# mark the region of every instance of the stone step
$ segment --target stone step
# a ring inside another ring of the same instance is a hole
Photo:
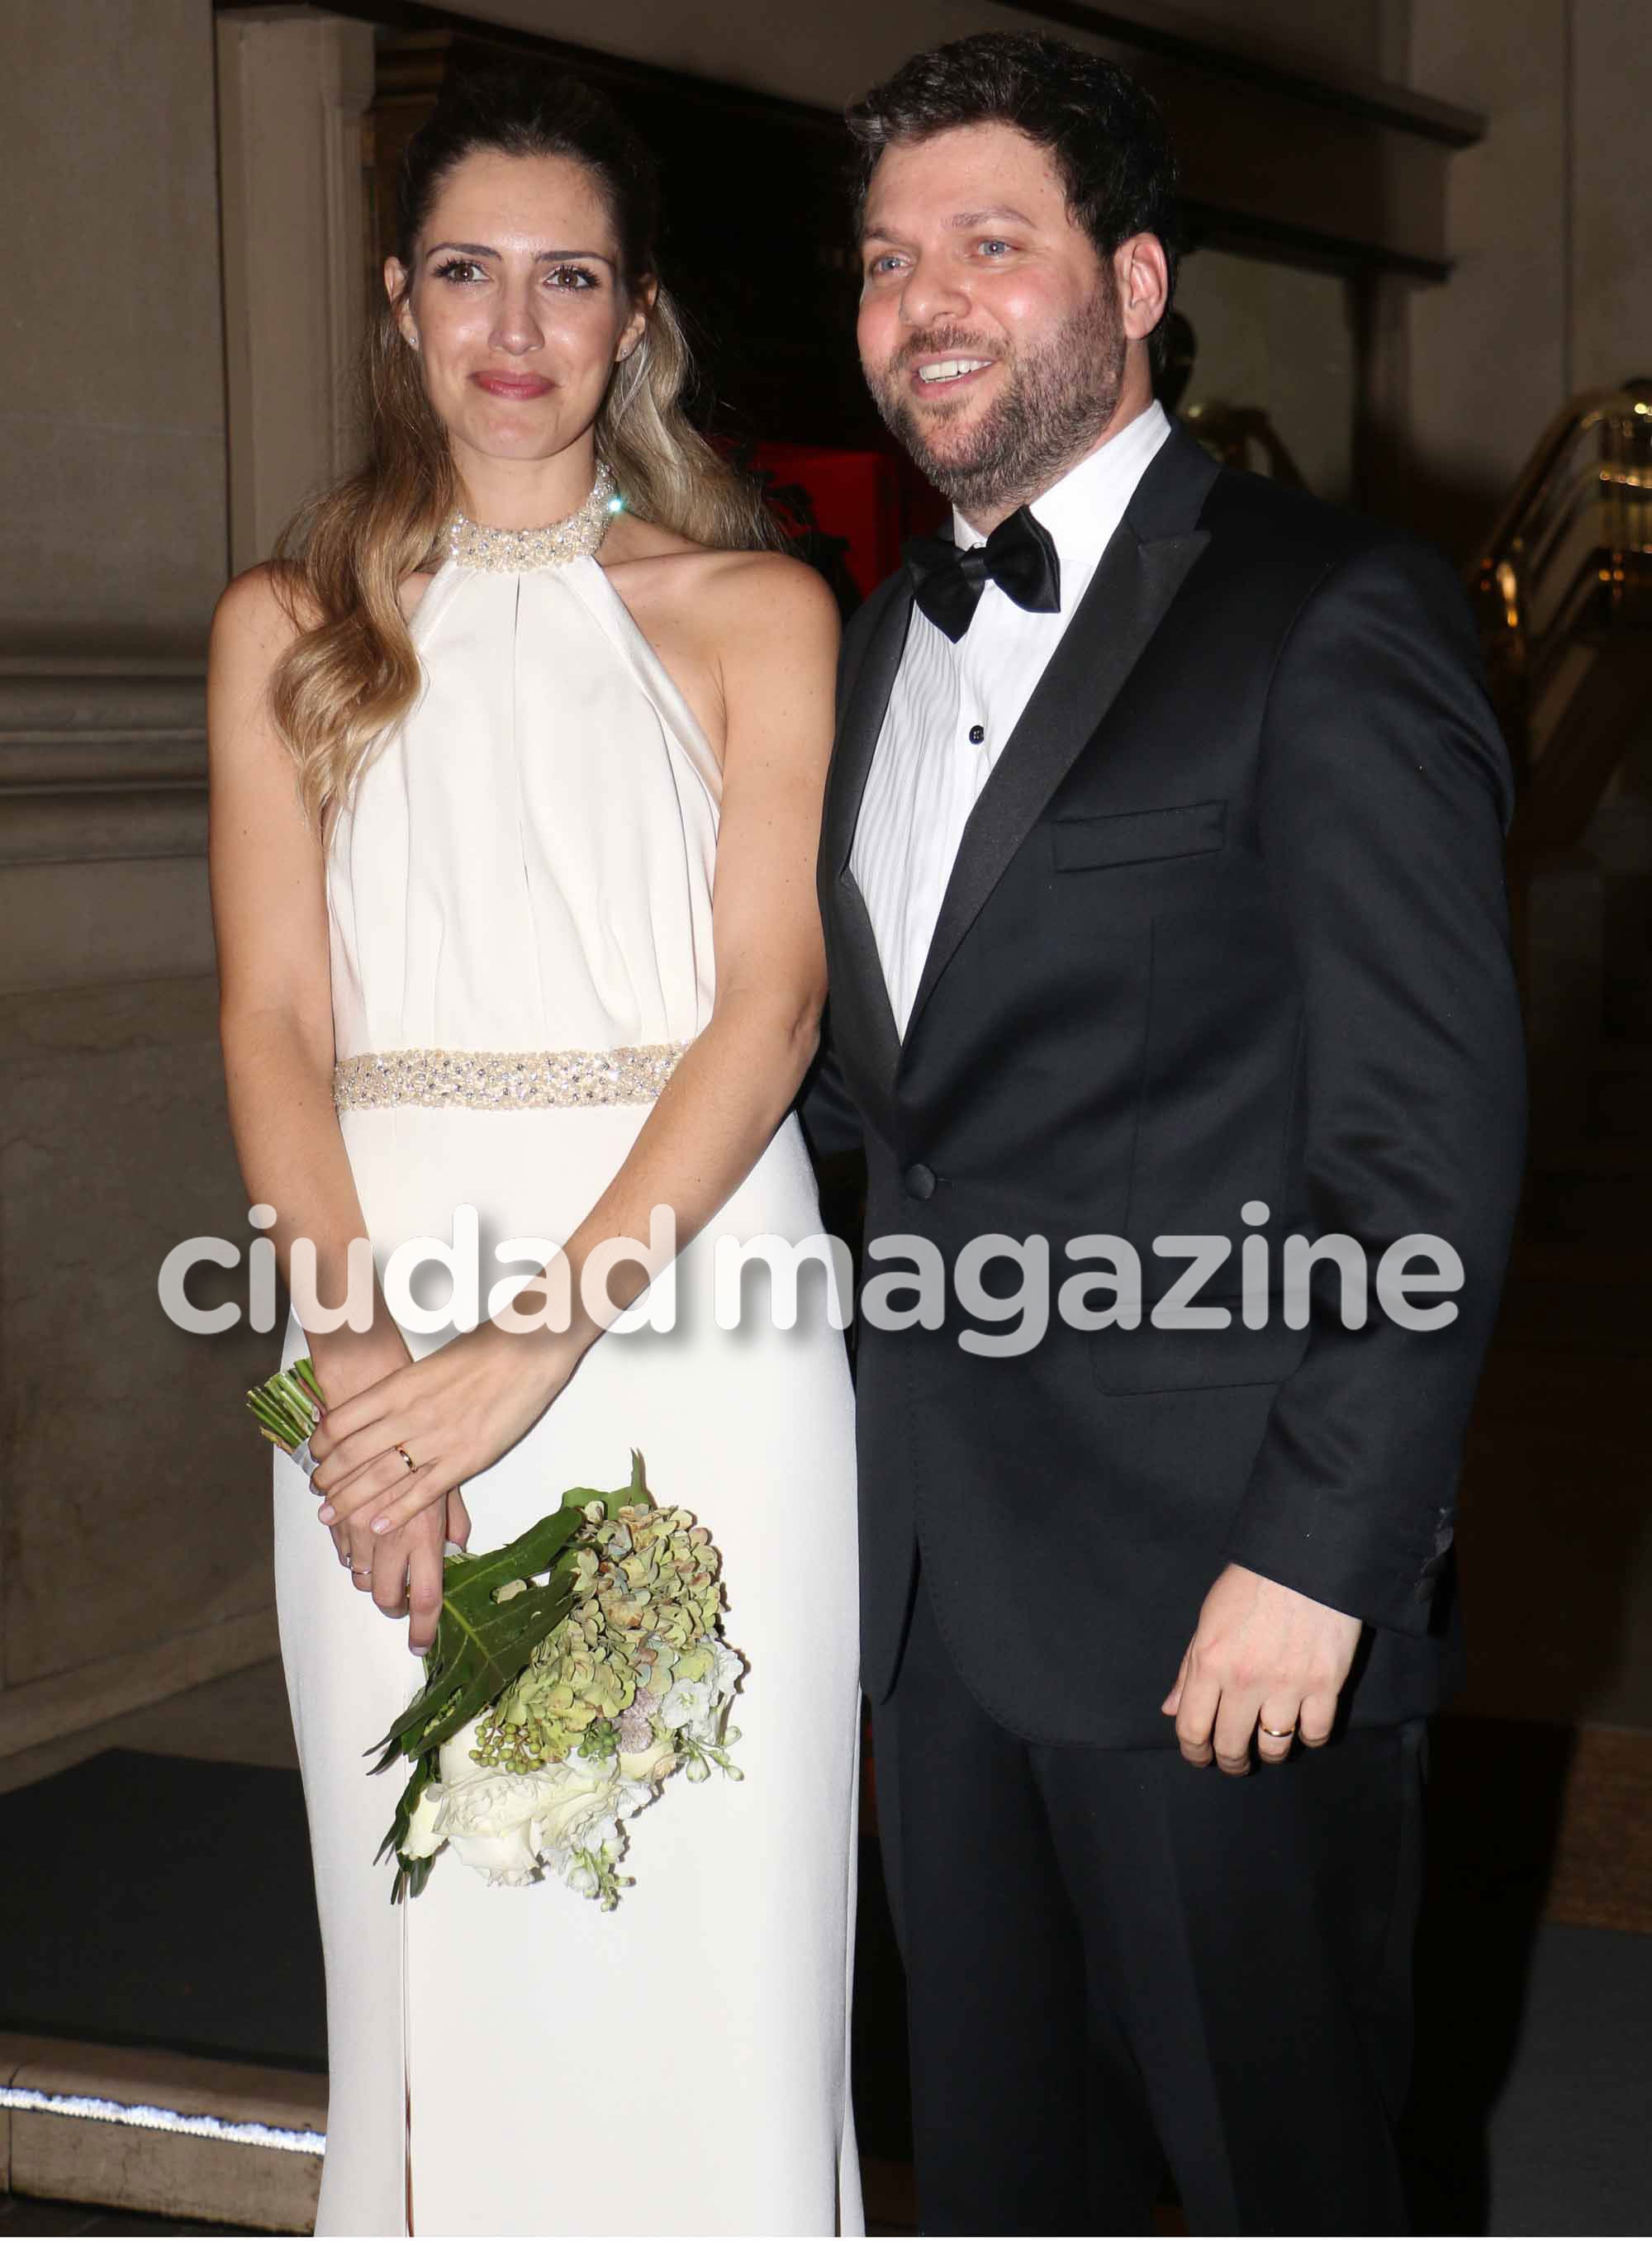
[[[33,2036],[0,2033],[0,2191],[62,2202],[84,2203],[282,2234],[307,2234],[313,2230],[325,2133],[326,2079],[302,2071],[187,2057],[162,2050],[103,2045]]]

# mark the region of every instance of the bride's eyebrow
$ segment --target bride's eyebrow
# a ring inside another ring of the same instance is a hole
[[[612,268],[615,260],[606,253],[590,249],[549,249],[535,252],[535,263],[557,262],[578,258],[599,262]],[[481,244],[449,241],[431,244],[426,254],[431,256],[441,253],[457,253],[477,258],[498,258],[501,253],[497,248]]]

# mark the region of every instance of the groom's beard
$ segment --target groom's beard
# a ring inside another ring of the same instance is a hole
[[[944,401],[920,414],[906,389],[906,377],[916,362],[940,357],[999,357],[991,346],[959,331],[935,330],[904,346],[880,372],[867,371],[868,386],[884,423],[935,487],[967,518],[1013,507],[1043,492],[1091,449],[1117,408],[1124,378],[1127,343],[1112,288],[1104,285],[1035,351],[1006,358],[1007,378],[997,398],[961,444],[944,444],[950,415]],[[945,448],[932,448],[931,433]],[[969,410],[966,398],[954,411]]]

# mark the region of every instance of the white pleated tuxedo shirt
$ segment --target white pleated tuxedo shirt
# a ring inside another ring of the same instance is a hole
[[[1054,540],[1060,564],[1060,612],[1028,612],[991,580],[985,585],[969,628],[956,643],[915,609],[865,790],[851,850],[851,866],[874,932],[897,1027],[903,1038],[966,822],[1082,597],[1146,468],[1170,433],[1170,424],[1157,400],[1033,502],[1030,510]],[[954,512],[953,534],[960,547],[980,545],[987,539]]]

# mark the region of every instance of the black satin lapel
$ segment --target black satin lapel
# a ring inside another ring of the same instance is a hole
[[[866,785],[901,658],[914,606],[910,588],[903,584],[889,599],[870,640],[839,720],[837,741],[828,780],[823,819],[823,856],[825,864],[833,879],[847,865]]]
[[[829,993],[836,1044],[858,1047],[884,1086],[892,1081],[900,1045],[876,940],[864,900],[848,866],[864,793],[913,613],[911,589],[903,585],[893,592],[873,631],[841,713],[823,809],[820,895],[833,968]]]
[[[1142,543],[1126,520],[1109,543],[1087,593],[1001,753],[966,824],[908,1023],[908,1040],[935,984],[993,888],[1080,751],[1094,735],[1209,539],[1201,530]]]
[[[830,989],[835,1036],[839,1048],[848,1040],[865,1049],[877,1080],[886,1089],[892,1081],[900,1056],[900,1039],[872,920],[856,880],[846,864],[835,883],[834,905],[841,958],[846,953],[849,967],[848,984],[835,977]]]

